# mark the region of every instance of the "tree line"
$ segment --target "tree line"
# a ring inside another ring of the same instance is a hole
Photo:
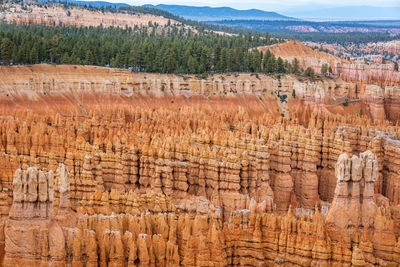
[[[86,9],[92,11],[96,11],[116,13],[139,14],[148,14],[157,16],[161,16],[168,19],[177,21],[182,25],[186,25],[191,26],[201,31],[206,30],[222,32],[236,34],[245,34],[249,33],[254,35],[263,33],[255,30],[247,29],[233,28],[228,26],[215,24],[205,23],[198,21],[187,19],[173,14],[167,11],[155,8],[143,6],[130,6],[122,4],[116,4],[104,2],[96,2],[76,1],[72,2],[60,0],[51,0],[46,2],[30,2],[31,5],[34,4],[44,7],[51,7],[54,5],[58,6],[59,5],[63,6],[63,8],[67,10],[72,7],[77,7]],[[13,0],[13,2],[19,3],[23,3],[23,0]]]
[[[136,72],[174,73],[193,74],[239,72],[298,73],[298,62],[291,64],[273,55],[268,51],[264,54],[253,47],[275,43],[267,34],[262,37],[258,35],[253,36],[249,33],[245,35],[229,36],[206,32],[193,33],[190,29],[174,26],[165,27],[160,35],[152,28],[145,27],[141,28],[91,27],[50,27],[39,25],[29,25],[19,26],[11,24],[0,24],[0,56],[2,64],[35,64],[39,63],[91,65],[106,66],[131,69]]]
[[[343,45],[356,44],[363,44],[371,42],[385,42],[399,39],[400,35],[392,35],[384,33],[374,32],[367,32],[337,33],[325,33],[316,32],[312,33],[274,33],[270,35],[277,38],[292,39],[302,41],[309,41],[319,43],[339,44]]]
[[[315,22],[299,20],[300,21],[276,20],[223,20],[219,21],[212,21],[207,23],[240,29],[249,29],[257,32],[270,32],[272,36],[278,38],[293,39],[301,41],[324,42],[328,43],[349,44],[353,43],[357,44],[382,41],[387,41],[399,39],[399,34],[395,35],[389,33],[387,28],[393,28],[398,30],[400,26],[393,22],[390,27],[379,25],[356,22]],[[366,29],[372,29],[371,32],[362,32],[364,31],[354,32],[337,33],[329,32],[323,32],[325,29],[331,27],[335,27],[339,29],[346,27],[362,27]],[[289,28],[298,26],[310,26],[322,32],[297,32]],[[373,32],[373,30],[378,30],[382,32]]]

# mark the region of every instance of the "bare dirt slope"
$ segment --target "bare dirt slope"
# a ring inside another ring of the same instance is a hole
[[[259,51],[265,52],[268,50],[277,57],[280,57],[285,60],[292,61],[296,57],[299,62],[299,66],[303,68],[312,67],[319,71],[322,64],[329,64],[333,68],[339,63],[347,63],[348,61],[321,51],[316,49],[314,50],[311,48],[298,41],[289,41],[287,42],[268,46],[258,47]]]
[[[0,18],[8,23],[25,24],[38,24],[50,26],[74,26],[78,27],[83,26],[98,26],[102,25],[105,27],[115,26],[113,27],[122,27],[147,26],[150,22],[154,24],[156,23],[161,26],[167,25],[169,20],[165,17],[146,14],[132,14],[116,13],[96,11],[91,11],[82,7],[74,7],[64,8],[60,5],[53,5],[47,8],[34,4],[25,5],[23,9],[20,4],[13,4],[11,5],[5,5],[5,11],[0,12]],[[171,19],[171,24],[176,24],[177,22]]]

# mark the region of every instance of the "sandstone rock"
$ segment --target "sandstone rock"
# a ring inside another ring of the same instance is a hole
[[[373,121],[371,115],[360,116],[359,109],[364,103],[352,103],[346,108],[334,101],[356,94],[356,85],[338,80],[303,83],[292,77],[282,77],[281,81],[262,75],[258,78],[245,74],[222,78],[217,75],[206,80],[188,79],[171,75],[137,74],[103,68],[37,65],[31,70],[24,66],[1,67],[2,103],[0,122],[0,193],[0,259],[5,252],[5,263],[38,266],[52,262],[61,266],[172,266],[189,265],[310,266],[391,265],[399,264],[399,213],[396,207],[400,200],[399,168],[400,126],[386,120]],[[288,108],[291,119],[279,117],[278,102],[270,94],[279,89],[287,93],[296,88],[296,99],[289,99]],[[133,93],[152,86],[156,89],[163,84],[173,92],[158,96]],[[397,98],[395,89],[388,88],[383,94],[383,99]],[[74,97],[69,88],[80,88]],[[42,94],[42,88],[51,89],[52,93]],[[130,88],[130,95],[120,88]],[[185,88],[193,91],[182,95]],[[238,92],[225,95],[231,89]],[[208,98],[196,94],[210,94]]]

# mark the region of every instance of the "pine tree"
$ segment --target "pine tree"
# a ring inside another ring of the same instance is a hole
[[[123,65],[123,59],[121,54],[120,53],[116,53],[118,54],[111,60],[111,67],[117,68],[121,68],[125,67]]]
[[[315,74],[314,70],[310,67],[309,67],[305,70],[304,75],[311,78],[312,79],[314,78]]]
[[[219,60],[216,67],[217,68],[217,72],[226,72],[227,68],[227,50],[225,47],[221,49],[221,53],[219,59]]]
[[[265,45],[269,45],[270,43],[270,37],[268,32],[266,32],[265,37]]]
[[[188,68],[188,72],[192,74],[198,73],[198,65],[197,61],[193,58],[194,57],[190,55],[188,58],[188,63],[187,61]]]
[[[251,72],[260,72],[261,70],[261,61],[260,52],[259,54],[258,50],[253,50],[250,55],[251,55]]]
[[[395,71],[399,71],[399,66],[397,62],[394,62],[394,69]]]
[[[86,51],[86,55],[85,60],[87,65],[93,65],[95,62],[94,56],[92,51],[93,50],[89,49]]]
[[[229,53],[228,62],[228,71],[231,72],[238,71],[238,65],[236,49],[230,49]]]
[[[292,63],[292,70],[291,72],[295,74],[298,74],[299,72],[299,62],[297,58],[294,58],[293,62]]]
[[[286,71],[284,64],[284,63],[281,57],[279,57],[276,64],[277,66],[277,72],[280,73],[285,73]]]
[[[177,66],[176,54],[174,50],[172,49],[171,49],[167,52],[166,65],[166,72],[169,73],[173,73],[175,70]]]
[[[69,58],[68,53],[64,53],[62,57],[61,62],[63,64],[68,64],[69,62]]]
[[[267,63],[272,54],[271,53],[269,49],[265,52],[265,53],[263,57],[263,68],[266,73],[267,71],[266,72],[267,64]]]
[[[33,47],[30,53],[30,62],[31,64],[35,64],[40,63],[39,60],[39,52],[37,48],[37,46],[33,46]]]
[[[162,35],[156,31],[150,34],[154,28],[143,27],[129,28],[105,28],[101,26],[85,28],[65,27],[48,27],[40,25],[28,25],[22,26],[2,24],[0,28],[0,59],[4,64],[17,63],[27,64],[44,62],[58,64],[86,64],[117,67],[123,68],[132,67],[134,71],[181,73],[228,72],[244,71],[242,72],[258,72],[266,69],[269,61],[269,73],[288,69],[289,65],[284,62],[278,62],[269,51],[264,54],[253,48],[259,45],[276,41],[270,39],[269,34],[265,34],[265,40],[259,35],[253,37],[250,33],[233,36],[224,36],[215,34],[203,33],[195,34],[191,31],[172,25],[166,29]],[[152,25],[157,27],[156,22]]]
[[[327,74],[328,70],[328,64],[324,63],[321,68],[321,73],[325,75]]]
[[[12,59],[13,52],[14,48],[14,43],[8,38],[4,38],[1,43],[1,57],[4,65],[8,65],[11,63]]]
[[[268,60],[267,62],[265,71],[268,73],[275,73],[277,69],[276,64],[275,56],[273,55],[271,55]]]

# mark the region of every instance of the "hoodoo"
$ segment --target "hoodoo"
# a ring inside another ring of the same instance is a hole
[[[374,194],[374,184],[379,175],[378,159],[370,150],[349,158],[347,154],[340,155],[335,168],[337,182],[333,200],[326,217],[319,212],[318,204],[310,216],[296,217],[291,206],[284,214],[273,213],[269,204],[255,205],[251,199],[249,208],[230,212],[228,221],[207,199],[194,198],[190,201],[186,200],[177,206],[164,194],[151,192],[138,196],[132,189],[124,195],[113,189],[110,194],[97,191],[89,199],[80,203],[76,211],[70,212],[67,225],[64,217],[58,217],[68,206],[69,196],[69,173],[64,165],[60,164],[55,178],[53,172],[39,171],[34,167],[16,171],[13,182],[14,192],[10,213],[4,227],[5,245],[4,266],[26,265],[37,266],[96,266],[100,265],[127,266],[170,266],[229,265],[239,260],[253,267],[264,263],[288,266],[296,265],[300,262],[302,266],[340,264],[358,266],[382,262],[395,265],[400,264],[399,244],[394,233],[394,223],[384,197]],[[58,208],[55,202],[54,191],[60,192]]]
[[[78,2],[18,1],[12,0],[0,2],[0,266],[63,267],[254,266],[309,267],[400,266],[400,86],[399,57],[395,54],[399,30],[393,21],[309,21],[286,17],[286,21],[228,20],[209,23],[196,22],[165,11],[198,10],[203,8],[171,6],[133,6],[103,2]],[[213,12],[264,16],[271,12],[220,8],[204,8]],[[257,32],[218,25],[252,26]],[[263,27],[277,31],[270,35]],[[308,31],[297,36],[296,31]]]

